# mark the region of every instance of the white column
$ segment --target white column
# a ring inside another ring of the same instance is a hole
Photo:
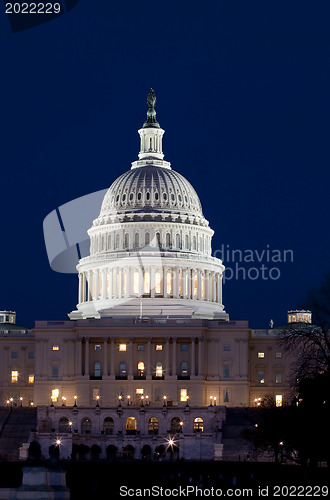
[[[191,367],[190,372],[191,376],[195,376],[195,338],[191,339]]]
[[[219,275],[219,303],[222,304],[222,275],[223,274]]]
[[[83,272],[82,277],[83,277],[82,284],[82,302],[86,302],[86,274],[87,273]]]
[[[217,277],[218,289],[218,303],[221,303],[221,283],[220,272]]]
[[[163,270],[163,296],[166,297],[167,297],[167,269],[164,265]]]
[[[90,373],[89,375],[89,338],[86,338],[85,341],[85,374],[84,372],[85,377],[89,377]]]
[[[92,272],[90,271],[88,271],[88,301],[91,301],[92,299],[92,286],[93,288],[92,281]]]
[[[210,299],[210,273],[211,272],[207,271],[205,273],[205,282],[204,280],[205,285],[206,299],[208,302]]]
[[[109,288],[109,298],[112,299],[113,293],[113,269],[111,268],[108,269]]]
[[[198,366],[197,375],[201,377],[203,376],[203,339],[199,338],[198,343]]]
[[[151,272],[150,278],[151,280],[150,284],[151,288],[151,297],[155,297],[155,269],[152,265],[150,273]]]
[[[201,282],[202,280],[201,275],[201,271],[199,268],[197,271],[197,299],[200,300],[201,300],[202,296],[201,289]]]
[[[118,292],[117,289],[117,273],[118,271],[116,267],[114,267],[112,271],[112,275],[113,291],[113,295],[116,300]]]
[[[75,372],[76,376],[80,377],[82,374],[82,341],[81,339],[77,339],[75,343]]]
[[[173,349],[172,356],[172,375],[176,377],[177,375],[177,370],[176,353],[176,338],[173,338],[173,342],[172,349]]]
[[[78,303],[80,304],[82,301],[82,275],[80,272],[78,276],[79,281],[78,290],[79,290],[78,297]]]
[[[98,300],[99,292],[99,285],[98,281],[99,277],[98,274],[98,270],[95,270],[93,274],[94,293],[93,296],[94,300]]]
[[[102,272],[102,299],[106,299],[107,295],[107,274],[106,269],[103,269]]]
[[[118,298],[121,298],[122,296],[122,268],[119,268],[119,272],[118,285],[119,290],[117,290]]]

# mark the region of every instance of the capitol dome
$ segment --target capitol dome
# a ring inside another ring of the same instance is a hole
[[[221,260],[212,257],[211,240],[214,233],[203,215],[201,203],[195,190],[183,176],[172,169],[170,163],[164,160],[162,141],[164,131],[157,122],[155,109],[156,97],[152,89],[147,100],[149,107],[146,121],[140,131],[140,151],[137,160],[132,163],[131,169],[120,176],[112,183],[104,198],[99,215],[88,232],[90,239],[90,255],[81,259],[77,267],[79,278],[79,301],[76,310],[69,315],[71,319],[94,317],[119,316],[152,316],[197,317],[228,319],[222,304],[222,278],[224,270]]]

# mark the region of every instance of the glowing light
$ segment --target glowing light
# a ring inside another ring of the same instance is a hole
[[[60,439],[57,439],[56,442],[57,445],[60,445],[61,443]]]

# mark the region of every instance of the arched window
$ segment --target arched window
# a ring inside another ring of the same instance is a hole
[[[108,250],[112,249],[111,248],[112,241],[111,234],[109,234],[108,237]]]
[[[150,234],[151,233],[147,232],[145,234],[145,246],[148,246],[150,243]]]
[[[145,366],[144,368],[144,362],[140,361],[138,364],[138,375],[139,377],[143,377],[144,375]]]
[[[194,419],[193,428],[194,432],[203,432],[204,430],[204,422],[202,418],[198,417]]]
[[[169,248],[170,248],[170,235],[168,232],[166,235],[166,247]]]
[[[133,417],[128,417],[126,421],[126,433],[129,434],[136,434],[137,428],[137,423],[135,418]]]
[[[70,430],[69,419],[65,417],[61,417],[59,421],[59,433],[66,433],[70,432]]]
[[[98,361],[97,360],[94,364],[94,377],[101,377],[101,363]]]
[[[155,293],[157,294],[161,294],[161,274],[158,272],[156,272],[155,275]]]
[[[156,369],[155,374],[156,372],[156,377],[163,377],[163,371],[162,364],[161,362],[157,362],[156,365]]]
[[[139,248],[139,233],[135,233],[134,243],[134,247],[137,248]]]
[[[176,248],[180,248],[180,235],[178,234],[176,234]]]
[[[160,234],[158,231],[156,234],[156,238],[157,246],[159,247],[161,246],[160,239]]]
[[[159,422],[157,418],[156,417],[152,417],[149,419],[148,426],[148,433],[152,435],[157,435],[159,430]]]
[[[123,361],[121,361],[119,366],[120,376],[122,378],[126,377],[127,375],[126,367],[126,363]]]
[[[187,234],[185,237],[185,248],[188,249],[189,249],[189,238]]]
[[[196,250],[196,236],[194,236],[193,239],[193,250]]]
[[[156,191],[154,195],[155,201],[158,201],[159,197],[159,193],[157,192]]]
[[[129,234],[127,233],[126,232],[125,237],[124,244],[125,248],[129,248]]]
[[[188,363],[185,361],[184,360],[181,364],[181,377],[185,377],[185,378],[189,376],[188,371]]]
[[[92,429],[92,423],[90,419],[91,418],[86,417],[82,419],[81,424],[81,433],[84,434],[90,434]]]
[[[116,238],[115,249],[119,249],[120,239],[119,233],[118,235],[117,233]]]
[[[113,434],[114,426],[114,421],[111,417],[107,417],[104,419],[103,426],[103,430],[105,435],[111,435]]]
[[[139,294],[139,274],[136,270],[133,274],[133,293],[135,294]]]
[[[173,417],[171,421],[171,434],[179,433],[182,432],[183,422],[177,417]]]

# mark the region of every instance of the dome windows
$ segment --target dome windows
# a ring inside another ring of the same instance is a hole
[[[142,197],[142,193],[140,191],[137,196],[137,200],[140,201],[141,201]]]
[[[150,194],[149,190],[146,194],[146,200],[149,201],[150,199]]]
[[[175,201],[175,196],[172,192],[171,195],[171,201],[175,202],[173,201]]]
[[[159,199],[159,193],[156,191],[154,195],[155,200],[158,201]]]
[[[163,192],[163,200],[166,201],[167,199],[167,193]]]
[[[130,193],[129,198],[130,201],[133,201],[134,195],[133,193]]]

